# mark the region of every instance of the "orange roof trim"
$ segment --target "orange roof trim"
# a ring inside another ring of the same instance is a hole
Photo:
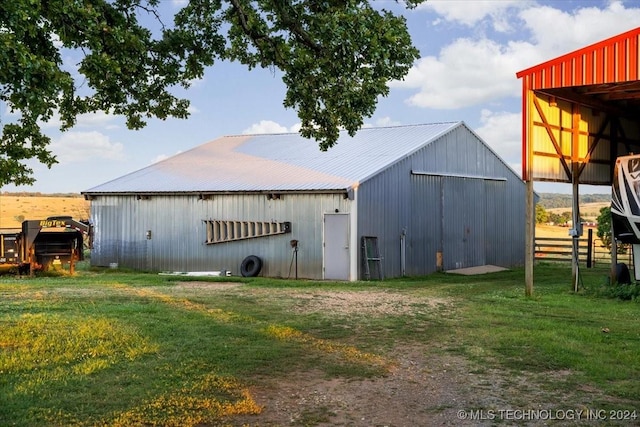
[[[516,73],[517,78],[525,77],[529,90],[543,89],[634,81],[639,79],[638,65],[640,42],[640,27],[553,59]]]

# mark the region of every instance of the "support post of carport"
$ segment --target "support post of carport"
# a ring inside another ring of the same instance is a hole
[[[532,136],[531,130],[529,126],[529,102],[532,94],[528,87],[528,78],[523,79],[522,108],[522,156],[523,178],[526,184],[525,219],[525,295],[529,297],[533,296],[535,251],[534,253],[535,229],[535,212],[534,189],[532,173],[533,167],[533,144],[531,144]]]
[[[571,162],[572,200],[572,214],[573,226],[571,235],[572,239],[572,281],[574,292],[578,292],[579,272],[579,239],[582,235],[582,229],[579,200],[580,164],[580,127],[581,117],[580,110],[576,103],[571,103],[572,123],[571,143],[572,145]]]
[[[582,234],[582,226],[580,218],[579,197],[579,181],[577,173],[578,163],[574,161],[572,175],[572,213],[573,227],[571,231],[572,243],[572,283],[574,292],[578,292],[579,272],[579,239]]]
[[[533,181],[530,179],[526,181],[526,196],[525,245],[525,295],[530,298],[533,294],[533,279],[534,251],[535,227],[535,213],[534,198]]]

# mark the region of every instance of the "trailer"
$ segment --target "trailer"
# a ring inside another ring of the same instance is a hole
[[[75,270],[75,263],[84,259],[84,243],[91,244],[92,228],[88,222],[75,220],[68,216],[55,216],[42,220],[27,220],[22,223],[20,230],[0,230],[0,271],[31,275],[35,272],[67,267],[72,274]]]
[[[631,244],[632,248],[634,277],[636,281],[640,281],[640,155],[629,155],[617,157],[615,166],[612,187],[611,216],[612,230],[614,239],[613,244],[617,242]],[[616,278],[618,283],[630,283],[630,274],[625,264],[619,262],[616,266]]]

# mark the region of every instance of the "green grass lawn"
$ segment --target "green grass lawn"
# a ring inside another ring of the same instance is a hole
[[[472,277],[442,274],[380,282],[335,283],[285,280],[224,278],[241,284],[232,291],[213,291],[197,286],[183,286],[186,278],[114,271],[81,271],[75,276],[23,278],[0,276],[0,425],[33,426],[215,425],[236,415],[258,414],[261,410],[248,389],[265,378],[282,379],[292,370],[320,369],[328,377],[368,378],[384,376],[393,362],[393,349],[400,343],[424,346],[425,351],[451,352],[488,368],[515,375],[550,373],[545,387],[554,395],[585,388],[593,395],[589,403],[604,408],[640,409],[640,302],[602,297],[608,271],[604,269],[581,270],[581,291],[571,292],[571,270],[565,265],[537,265],[535,272],[535,296],[524,297],[524,272],[520,269]],[[357,298],[373,291],[384,292],[388,299],[371,305],[386,310],[373,315],[360,311],[315,309],[310,305],[328,292]]]

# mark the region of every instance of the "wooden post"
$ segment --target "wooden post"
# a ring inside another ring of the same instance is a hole
[[[610,277],[610,284],[615,285],[617,281],[616,269],[617,261],[617,241],[616,241],[613,229],[613,221],[611,221],[612,225],[611,226],[611,253],[610,251],[611,256]]]
[[[534,199],[533,182],[530,178],[526,183],[526,204],[525,237],[525,295],[530,298],[533,294],[533,275],[534,253],[535,225],[535,210]]]
[[[573,227],[572,240],[573,244],[572,249],[572,280],[574,292],[578,292],[579,268],[579,239],[582,234],[582,227],[580,214],[579,201],[580,149],[580,133],[579,131],[581,116],[579,108],[577,104],[571,103],[572,115],[572,122],[571,145],[572,149],[571,160],[572,164],[571,174],[573,201]]]
[[[593,229],[589,228],[588,232],[587,247],[587,254],[586,267],[588,268],[592,268],[593,260],[592,262],[593,254],[592,246],[593,244]]]
[[[578,292],[579,266],[579,239],[581,235],[581,227],[579,201],[579,183],[578,172],[579,162],[573,162],[572,169],[573,206],[572,210],[573,215],[572,252],[572,281],[574,292]]]
[[[530,89],[529,77],[523,78],[522,99],[522,156],[523,178],[526,184],[525,205],[525,293],[527,297],[533,296],[534,270],[533,272],[535,254],[534,250],[535,230],[535,210],[533,180],[533,133],[530,125],[529,106],[532,99],[533,93]]]

